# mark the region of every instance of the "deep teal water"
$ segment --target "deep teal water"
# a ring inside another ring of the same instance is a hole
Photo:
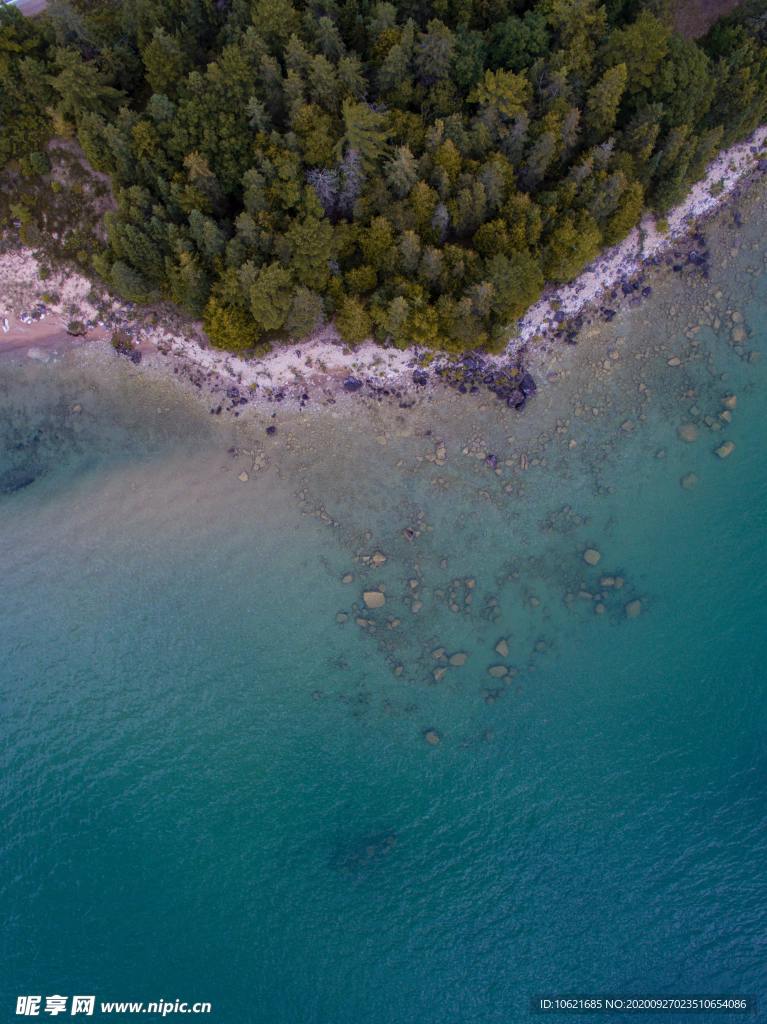
[[[279,413],[276,438],[264,436],[265,416],[223,425],[178,387],[84,350],[50,365],[0,363],[3,468],[36,476],[34,484],[0,496],[3,613],[0,617],[2,1020],[12,1020],[18,993],[95,993],[98,999],[209,999],[220,1024],[512,1022],[528,1020],[530,996],[545,993],[747,993],[766,1001],[767,859],[767,385],[765,366],[747,353],[767,349],[764,213],[757,193],[738,232],[727,215],[708,229],[715,261],[711,280],[658,278],[652,302],[627,311],[556,363],[560,373],[521,418],[449,397],[408,410],[347,404],[308,414]],[[435,682],[433,649],[467,652],[469,662]],[[386,607],[374,613],[354,610],[364,588],[386,587]],[[253,456],[228,454],[231,445],[262,453],[268,464],[239,481]],[[499,452],[501,477],[462,448]],[[487,667],[504,661],[518,670],[510,682],[489,677]],[[743,314],[748,339],[731,345],[732,311]],[[731,425],[718,420],[723,394],[738,398]],[[603,552],[596,570],[580,558],[588,544]],[[693,421],[698,441],[680,442],[676,427]],[[358,560],[377,549],[388,557],[377,570]],[[711,453],[727,437],[737,445],[727,461]],[[444,466],[427,460],[441,438],[448,452]],[[625,577],[621,591],[599,585],[603,573]],[[643,613],[630,621],[623,606],[637,597]],[[700,478],[693,491],[678,483],[690,471]],[[439,746],[424,742],[427,728],[440,732]],[[508,637],[508,660],[492,649]]]

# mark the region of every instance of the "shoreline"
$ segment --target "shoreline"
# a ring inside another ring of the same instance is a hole
[[[529,355],[545,373],[545,358],[554,346],[577,343],[577,333],[597,320],[611,321],[624,301],[635,304],[651,296],[652,287],[642,287],[645,271],[666,265],[675,272],[689,265],[707,275],[705,246],[696,226],[719,210],[767,170],[767,159],[761,156],[767,143],[767,124],[744,141],[719,154],[685,199],[667,214],[668,231],[660,233],[655,217],[648,213],[621,243],[608,249],[567,285],[550,286],[519,321],[517,331],[501,354],[451,356],[413,348],[398,350],[368,341],[351,350],[329,324],[303,342],[286,343],[257,359],[248,359],[209,347],[199,326],[184,320],[172,307],[142,307],[110,297],[85,276],[61,269],[44,281],[39,276],[40,262],[31,250],[21,249],[0,253],[0,355],[25,353],[43,362],[73,347],[108,341],[115,330],[123,330],[131,337],[133,362],[146,361],[185,379],[218,402],[210,412],[234,411],[252,401],[334,404],[340,391],[403,399],[443,384],[471,393],[485,386],[513,407],[522,408],[537,386],[526,370]],[[674,248],[689,239],[704,248],[674,254]],[[79,321],[84,333],[71,335],[72,321]]]

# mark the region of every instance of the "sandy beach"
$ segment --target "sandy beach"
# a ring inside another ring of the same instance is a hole
[[[0,254],[0,354],[26,349],[30,358],[47,359],[66,347],[95,341],[106,344],[116,328],[127,331],[141,356],[168,366],[174,372],[236,404],[242,397],[304,402],[320,397],[329,402],[341,387],[351,392],[360,388],[398,392],[414,387],[413,373],[426,362],[431,364],[416,383],[421,387],[434,379],[433,370],[451,361],[441,355],[432,360],[416,347],[400,350],[367,342],[354,348],[344,345],[331,324],[299,344],[286,343],[260,358],[247,359],[210,348],[199,324],[184,321],[170,309],[144,310],[105,295],[97,307],[93,282],[78,273],[63,269],[42,281],[39,261],[32,250],[17,250]],[[636,280],[646,266],[660,264],[673,246],[692,233],[701,221],[744,188],[751,177],[763,173],[767,165],[762,155],[767,137],[765,125],[745,141],[720,154],[686,198],[667,215],[663,233],[650,214],[620,244],[607,250],[570,284],[548,289],[521,319],[503,354],[484,358],[483,367],[523,366],[534,353],[534,361],[540,368],[550,347],[560,343],[569,325],[572,333],[597,317],[611,318],[615,304],[628,294],[633,302],[650,295],[651,288],[637,294]],[[66,330],[74,319],[85,325],[85,335],[73,337]],[[623,297],[614,290],[623,283]]]

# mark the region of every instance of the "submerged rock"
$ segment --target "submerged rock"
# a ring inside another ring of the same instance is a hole
[[[356,873],[375,864],[379,860],[389,854],[396,845],[397,837],[394,832],[385,832],[364,837],[351,844],[337,848],[330,860],[331,867],[338,871]]]
[[[441,741],[441,735],[436,729],[427,729],[423,734],[425,741],[429,744],[433,746],[439,745]]]
[[[596,548],[587,548],[583,553],[583,560],[592,567],[597,565],[601,560],[601,554]]]
[[[509,648],[507,640],[504,638],[497,643],[495,647],[495,652],[501,657],[506,659],[509,655]]]
[[[458,652],[450,656],[449,660],[449,664],[454,667],[462,667],[466,662],[469,656],[464,652]]]
[[[374,609],[382,607],[385,603],[385,596],[382,592],[375,590],[371,591],[365,591],[363,594],[363,600],[367,608]]]
[[[735,449],[735,444],[731,441],[726,441],[716,449],[715,452],[720,459],[724,459],[729,457]]]
[[[21,490],[29,486],[34,483],[37,477],[33,472],[20,468],[15,468],[6,471],[0,475],[0,493],[5,494],[11,494]]]
[[[678,428],[677,433],[680,439],[687,443],[692,443],[696,441],[698,437],[698,429],[693,423],[687,423]]]
[[[682,477],[680,481],[681,487],[686,490],[692,490],[697,486],[699,479],[695,473],[691,472]]]
[[[625,606],[625,611],[626,617],[631,619],[639,617],[642,611],[642,603],[638,598],[629,602]]]

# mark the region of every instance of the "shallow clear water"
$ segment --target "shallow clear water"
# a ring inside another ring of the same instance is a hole
[[[767,545],[767,370],[749,354],[767,348],[764,192],[744,202],[745,228],[736,230],[728,213],[706,230],[713,251],[712,279],[658,275],[651,301],[624,312],[554,360],[557,376],[520,417],[492,402],[445,395],[407,410],[348,399],[331,408],[276,415],[277,435],[264,434],[271,408],[224,424],[181,387],[85,348],[49,365],[0,363],[3,613],[0,618],[3,1020],[21,993],[95,993],[98,999],[210,999],[216,1021],[319,1022],[510,1022],[528,1020],[531,995],[546,993],[745,993],[766,999],[767,851]],[[364,611],[362,591],[384,586],[385,607]],[[469,655],[461,668],[433,658],[438,648]],[[727,394],[738,395],[731,424],[718,419]],[[696,424],[698,439],[686,444],[676,433],[684,423]],[[589,545],[603,554],[596,569],[582,561]],[[737,447],[725,461],[712,453],[726,439]],[[487,669],[503,663],[514,671],[498,680]],[[365,561],[375,550],[388,556],[379,568]],[[640,600],[640,617],[627,618],[625,605]],[[500,475],[485,464],[487,452],[498,455]]]

